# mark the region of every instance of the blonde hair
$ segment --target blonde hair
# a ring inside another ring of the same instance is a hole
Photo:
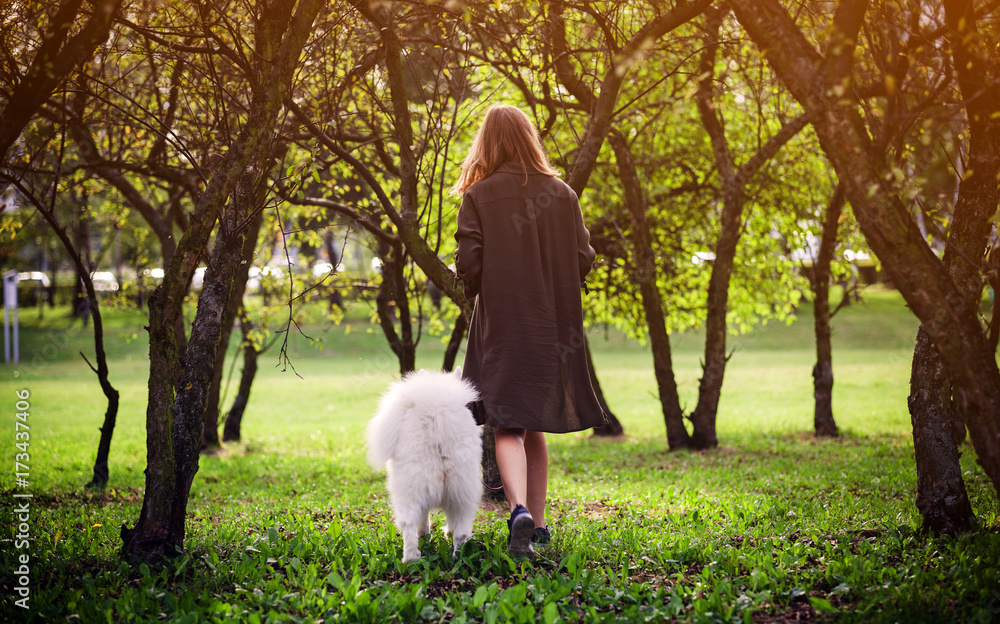
[[[464,193],[470,186],[492,174],[501,164],[512,161],[525,165],[525,184],[527,180],[527,167],[549,176],[558,176],[559,172],[553,168],[549,162],[534,126],[526,114],[516,107],[509,105],[494,105],[488,109],[472,143],[468,154],[463,161],[461,175],[450,191],[457,195]]]

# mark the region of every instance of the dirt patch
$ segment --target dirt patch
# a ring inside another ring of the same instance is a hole
[[[781,624],[795,622],[813,622],[821,620],[821,615],[807,601],[796,601],[784,607],[783,611],[768,613],[755,612],[752,616],[752,621],[759,624]]]
[[[609,499],[595,501],[591,500],[586,501],[566,500],[552,500],[547,511],[548,515],[557,518],[569,513],[575,517],[591,520],[602,520],[615,517],[620,517],[624,514],[626,507],[612,503]]]
[[[48,494],[33,494],[33,503],[54,507],[70,503],[75,503],[85,505],[104,505],[112,503],[127,503],[142,502],[142,492],[137,488],[116,488],[105,491],[95,491],[85,490],[79,491],[59,492]],[[7,491],[0,500],[0,507],[13,506],[15,498],[6,495],[14,491]]]

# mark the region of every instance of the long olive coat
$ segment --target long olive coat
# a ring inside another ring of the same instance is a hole
[[[463,376],[476,384],[481,393],[486,422],[493,426],[559,433],[586,429],[604,424],[606,419],[591,385],[586,358],[582,319],[581,286],[595,259],[575,192],[562,181],[511,162],[501,165],[492,175],[470,187],[464,194],[458,217],[456,266],[468,296],[477,296],[470,328]]]

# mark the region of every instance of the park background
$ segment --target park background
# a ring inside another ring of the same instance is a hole
[[[31,610],[13,607],[17,548],[4,548],[3,621],[760,621],[995,621],[1000,615],[996,429],[1000,418],[997,348],[996,153],[1000,150],[996,2],[666,3],[343,2],[197,3],[97,1],[94,11],[69,1],[18,4],[4,20],[2,269],[19,275],[21,363],[3,366],[4,430],[16,435],[15,391],[30,391],[30,485],[3,472],[5,526],[15,527],[13,493],[31,491]],[[506,556],[504,512],[487,500],[472,541],[455,561],[440,534],[425,542],[422,562],[402,566],[381,477],[364,463],[363,430],[383,389],[406,370],[459,364],[470,306],[449,269],[458,199],[447,193],[484,109],[498,101],[521,105],[535,121],[554,163],[579,196],[599,259],[584,296],[594,373],[620,428],[552,438],[552,546],[530,562]],[[226,436],[234,402],[241,426]]]

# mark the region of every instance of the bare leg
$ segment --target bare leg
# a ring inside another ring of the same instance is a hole
[[[495,449],[497,462],[509,506],[512,511],[518,505],[524,505],[527,501],[527,489],[528,471],[525,450],[525,429],[513,429],[495,428],[494,432],[496,445]]]
[[[539,521],[544,517],[544,508],[547,491],[547,472],[548,468],[547,451],[543,434],[522,429],[499,429],[495,430],[497,462],[512,515],[509,521],[510,531],[508,550],[512,557],[528,557],[534,553],[531,542],[536,523],[534,512],[539,513]],[[524,513],[514,514],[515,508],[522,505],[535,507]]]
[[[524,439],[524,450],[526,458],[526,473],[527,477],[526,498],[526,506],[533,518],[537,527],[545,527],[545,510],[547,494],[548,462],[547,444],[543,432],[526,431]]]

